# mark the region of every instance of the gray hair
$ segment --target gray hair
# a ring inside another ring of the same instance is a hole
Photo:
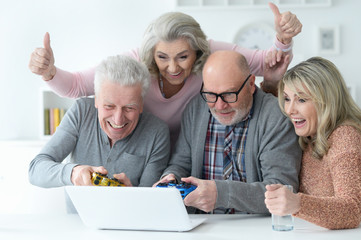
[[[160,16],[149,25],[145,32],[140,50],[140,57],[143,63],[147,66],[150,73],[153,74],[158,74],[159,70],[154,59],[154,48],[160,41],[169,42],[180,39],[186,39],[191,47],[196,53],[197,57],[192,69],[192,73],[201,73],[204,64],[210,53],[210,48],[206,36],[200,27],[199,23],[192,17],[183,13],[177,12],[170,12]]]
[[[145,65],[128,56],[120,55],[115,56],[111,56],[102,61],[96,70],[95,74],[94,83],[94,87],[95,95],[98,95],[101,86],[104,81],[109,81],[124,86],[132,86],[138,84],[142,85],[142,97],[143,99],[149,87],[150,81],[150,75]]]

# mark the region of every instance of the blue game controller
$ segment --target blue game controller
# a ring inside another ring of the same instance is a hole
[[[160,183],[155,187],[166,188],[175,188],[179,190],[181,195],[183,199],[191,192],[196,189],[196,186],[189,183],[183,182],[183,181],[177,184],[175,181],[171,181],[167,183]]]

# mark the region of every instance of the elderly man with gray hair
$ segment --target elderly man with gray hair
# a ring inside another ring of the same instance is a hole
[[[140,63],[129,57],[121,55],[107,58],[97,67],[94,84],[95,88],[95,98],[79,98],[67,112],[53,136],[42,150],[32,161],[29,168],[29,180],[34,185],[47,188],[69,185],[91,185],[91,173],[96,172],[113,176],[128,186],[150,186],[159,179],[168,162],[170,151],[169,131],[167,125],[154,116],[143,111],[143,100],[149,85],[150,74],[144,64]],[[70,160],[67,164],[62,162],[70,153]]]

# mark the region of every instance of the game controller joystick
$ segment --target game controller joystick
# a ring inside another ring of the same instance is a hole
[[[175,181],[171,181],[167,183],[160,183],[155,187],[166,188],[175,188],[179,190],[181,195],[183,199],[191,192],[196,189],[196,186],[189,183],[183,182],[183,181],[177,184]]]
[[[93,185],[98,186],[117,186],[115,187],[126,186],[118,180],[114,178],[108,178],[108,176],[104,174],[102,174],[98,172],[93,172],[92,177],[92,181]]]

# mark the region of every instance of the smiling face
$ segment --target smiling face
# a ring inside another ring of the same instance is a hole
[[[142,90],[140,83],[134,86],[124,86],[105,80],[102,84],[98,93],[95,98],[95,106],[98,110],[98,117],[101,127],[108,137],[112,146],[116,141],[124,138],[131,134],[137,125],[139,120],[140,113],[142,113],[143,105],[141,94]]]
[[[179,39],[171,42],[166,42],[162,41],[158,43],[155,47],[154,54],[154,58],[157,65],[159,69],[160,73],[170,84],[174,85],[178,85],[183,83],[184,81],[191,73],[193,65],[196,59],[196,53],[190,46],[187,40],[183,39]]]
[[[284,90],[284,109],[286,113],[291,120],[294,126],[297,135],[303,137],[312,137],[316,134],[317,130],[318,122],[317,112],[314,103],[311,99],[307,93],[301,92],[295,92],[285,85]]]
[[[250,91],[246,91],[242,89],[244,92],[241,91],[238,95],[238,100],[233,103],[225,103],[219,96],[215,103],[207,103],[212,114],[222,125],[233,125],[238,123],[242,121],[248,114],[250,110],[252,101],[249,100],[253,99],[252,94]],[[205,83],[204,91],[211,92],[218,94],[225,92],[234,92],[238,90],[240,86],[243,82],[238,80],[236,81],[225,81],[220,84],[213,84],[208,81],[207,84],[207,88]]]
[[[219,51],[210,56],[203,70],[203,91],[219,94],[226,92],[236,92],[244,82],[249,74],[249,70],[247,69],[241,70],[237,63],[240,61],[240,55],[235,52],[223,52]],[[237,101],[233,103],[225,103],[219,96],[215,103],[211,103],[207,102],[209,108],[213,116],[223,125],[233,125],[242,121],[249,113],[253,103],[253,94],[255,90],[255,78],[253,74],[244,86],[244,88],[239,92]]]

